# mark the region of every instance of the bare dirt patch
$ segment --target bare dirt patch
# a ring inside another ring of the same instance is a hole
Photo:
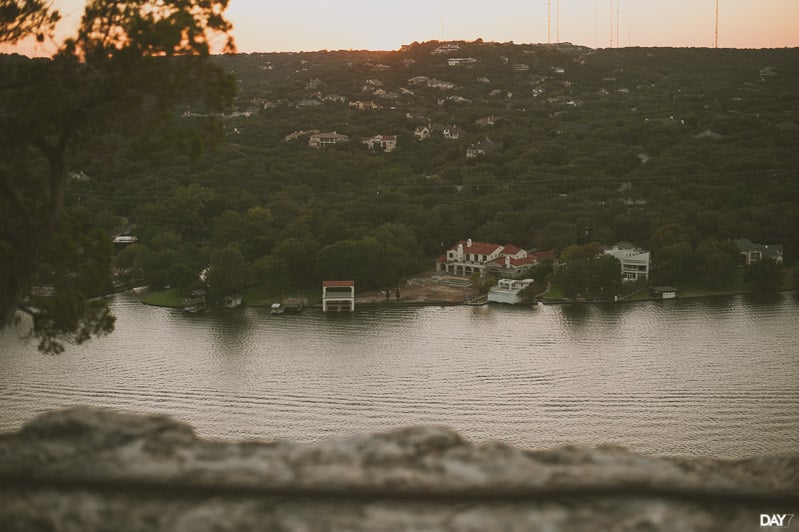
[[[473,296],[478,293],[468,284],[468,279],[458,277],[438,275],[431,272],[427,272],[402,281],[399,287],[399,301],[409,303],[444,303],[448,304],[463,303],[466,295]],[[389,295],[387,299],[385,290],[370,292],[359,293],[356,298],[356,303],[376,303],[388,301],[397,301],[396,291],[393,287],[389,289]]]

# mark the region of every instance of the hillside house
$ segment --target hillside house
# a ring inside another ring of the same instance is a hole
[[[407,80],[408,85],[416,86],[421,85],[428,85],[430,78],[425,76],[416,76]]]
[[[740,254],[742,263],[748,265],[767,258],[771,259],[778,263],[783,263],[783,246],[778,244],[768,244],[766,245],[755,243],[748,239],[738,239],[734,241]]]
[[[414,135],[417,140],[424,140],[429,137],[431,132],[429,126],[417,126],[414,132]]]
[[[486,139],[477,143],[470,145],[467,149],[466,155],[467,159],[474,158],[499,151],[503,148],[503,144],[500,142],[495,142],[486,137]]]
[[[376,103],[372,101],[349,101],[349,106],[357,109],[362,111],[369,110],[374,110],[379,109],[382,107]]]
[[[477,63],[477,59],[470,57],[464,58],[448,58],[447,62],[449,66],[458,66],[472,64]]]
[[[447,98],[447,102],[448,101],[460,104],[464,104],[471,103],[471,100],[463,97],[459,95],[452,95]]]
[[[440,133],[442,137],[448,140],[458,140],[464,133],[464,131],[458,127],[454,125],[447,125],[435,124],[430,127],[431,133]]]
[[[511,244],[501,245],[491,243],[475,242],[470,239],[458,242],[437,259],[435,271],[460,276],[470,276],[477,271],[483,276],[488,272],[511,276],[516,275],[536,264],[541,257],[531,255],[525,250]]]
[[[429,88],[434,88],[442,90],[451,90],[456,88],[456,85],[453,83],[435,79],[430,79],[427,84]]]
[[[321,132],[318,130],[300,130],[292,132],[284,137],[284,141],[289,142],[297,139],[303,136],[317,134]]]
[[[370,150],[374,150],[375,148],[379,148],[386,152],[392,152],[397,146],[397,135],[381,135],[379,134],[372,137],[366,138],[362,140],[362,143],[368,145]]]
[[[603,250],[605,254],[613,256],[620,261],[622,278],[626,281],[645,280],[649,279],[650,263],[650,252],[637,248],[626,242],[621,242],[609,248]]]
[[[457,51],[461,48],[457,43],[444,43],[435,49],[431,54],[448,54],[452,52]]]
[[[337,144],[345,142],[349,142],[349,138],[347,135],[339,134],[334,131],[334,132],[312,134],[309,138],[308,145],[311,147],[319,149],[325,146]]]

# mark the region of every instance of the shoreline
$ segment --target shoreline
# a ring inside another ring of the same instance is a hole
[[[708,299],[735,296],[758,295],[783,294],[799,292],[798,289],[793,288],[774,291],[763,292],[749,291],[739,291],[724,293],[701,294],[684,296],[679,296],[675,298],[667,299],[651,297],[638,299],[623,299],[618,301],[608,300],[571,300],[559,298],[548,299],[545,297],[539,298],[538,301],[546,305],[573,304],[631,304],[649,302],[656,302],[680,300]]]
[[[617,301],[609,300],[574,300],[540,297],[533,301],[519,303],[512,305],[497,303],[497,305],[513,307],[520,307],[535,306],[540,303],[546,306],[563,305],[608,305],[631,304],[680,300],[694,300],[718,298],[736,296],[759,295],[789,294],[799,292],[797,289],[787,289],[769,292],[737,292],[705,294],[682,296],[672,299],[665,299],[652,297],[630,300],[625,299]],[[438,306],[442,307],[463,306],[468,306],[465,301],[454,301],[450,299],[400,300],[377,301],[371,300],[360,301],[356,300],[356,310],[364,307],[372,309],[376,308],[397,306],[404,307],[427,307]],[[221,311],[233,311],[247,307],[262,309],[268,309],[272,303],[264,303],[260,302],[251,304],[246,302],[235,308],[228,308],[223,305],[215,306],[208,306],[206,310]],[[181,309],[183,305],[172,305],[149,302],[139,297],[139,302],[148,306],[162,308]],[[318,310],[322,308],[321,303],[305,305],[305,308]],[[130,289],[106,294],[111,295],[134,290]]]
[[[385,298],[385,290],[374,290],[356,294],[355,301],[356,308],[375,308],[393,306],[455,306],[467,304],[467,295],[475,296],[479,293],[471,287],[450,285],[438,282],[434,275],[428,272],[405,280],[404,286],[399,287],[401,294],[397,299],[394,294],[396,289],[388,289],[392,297]],[[539,304],[550,305],[577,304],[598,304],[602,305],[665,301],[672,300],[651,296],[641,297],[639,291],[623,299],[616,300],[586,299],[570,299],[559,297],[547,297],[547,292],[541,293],[530,300],[510,306],[525,307]],[[695,287],[679,288],[678,290],[688,292],[687,296],[682,294],[672,299],[687,300],[749,295],[759,295],[797,292],[797,288],[788,283],[788,287],[776,291],[762,292],[750,290],[742,290],[740,285],[729,291],[703,291]],[[144,295],[137,295],[140,302],[149,306],[180,309],[183,307],[182,300],[170,289],[151,292],[146,289]],[[277,296],[270,298],[259,294],[255,302],[247,302],[247,294],[243,292],[244,300],[242,306],[257,308],[267,308],[280,300]],[[321,298],[310,298],[313,302],[304,306],[307,308],[322,309]],[[208,305],[207,310],[236,310],[222,305]],[[142,287],[135,287],[130,290],[136,290]]]

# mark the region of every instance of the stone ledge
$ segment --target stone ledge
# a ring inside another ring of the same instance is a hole
[[[544,451],[525,451],[501,443],[471,444],[449,428],[432,426],[404,428],[384,433],[331,440],[316,444],[208,441],[196,437],[191,426],[163,416],[145,416],[85,408],[78,408],[41,415],[16,432],[0,436],[0,521],[15,530],[546,530],[757,530],[761,513],[795,513],[799,503],[799,456],[761,457],[738,461],[646,457],[618,447],[566,447]]]

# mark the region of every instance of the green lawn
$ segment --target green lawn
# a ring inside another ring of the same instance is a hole
[[[715,287],[710,287],[695,283],[679,283],[674,285],[679,291],[677,296],[683,298],[713,296],[752,293],[756,291],[743,281],[743,269],[737,271],[733,281],[723,286]],[[784,268],[783,286],[782,290],[796,290],[797,286],[794,275],[794,268]],[[545,298],[552,299],[564,298],[561,288],[558,284],[553,283],[550,289],[544,296]],[[639,301],[651,299],[651,297],[648,290],[643,290],[625,299],[625,301]]]
[[[298,297],[307,298],[309,305],[316,305],[321,303],[321,288],[302,288],[298,291],[294,289],[290,290],[265,284],[259,284],[247,288],[241,293],[245,303],[251,306],[268,306],[289,297]],[[151,292],[141,298],[142,302],[149,305],[167,307],[181,307],[183,298],[176,289],[168,289],[163,291]]]
[[[181,307],[183,298],[179,293],[177,289],[169,289],[161,291],[149,293],[140,299],[144,304],[166,307]]]

